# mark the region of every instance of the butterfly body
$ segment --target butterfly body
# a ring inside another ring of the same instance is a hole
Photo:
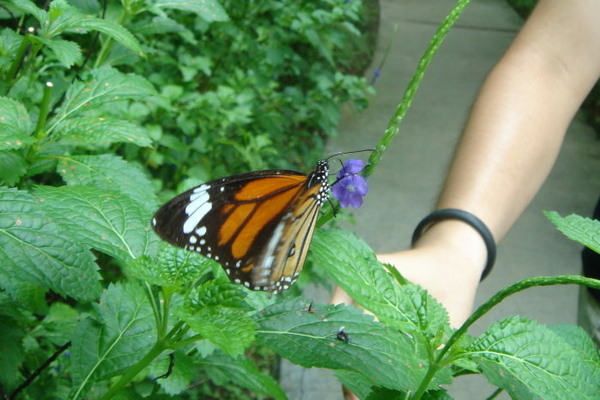
[[[310,174],[284,170],[267,170],[250,172],[231,176],[205,183],[177,196],[162,206],[156,213],[152,221],[153,228],[162,239],[174,245],[198,252],[220,263],[233,282],[240,283],[254,290],[277,292],[287,289],[296,279],[303,266],[321,206],[328,198],[330,186],[328,182],[329,164],[323,159]]]

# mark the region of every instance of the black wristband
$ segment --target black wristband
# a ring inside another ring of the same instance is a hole
[[[462,221],[472,226],[481,236],[487,249],[487,261],[481,277],[482,282],[492,270],[496,256],[496,245],[492,234],[485,224],[476,216],[463,210],[457,209],[441,209],[433,212],[424,218],[417,226],[412,237],[412,245],[414,245],[431,224],[441,220],[454,219]]]

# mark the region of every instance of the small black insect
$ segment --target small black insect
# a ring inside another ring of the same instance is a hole
[[[349,334],[344,331],[345,327],[341,327],[338,332],[336,336],[337,339],[344,342],[345,343],[349,343]]]

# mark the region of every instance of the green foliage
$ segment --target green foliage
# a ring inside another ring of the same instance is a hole
[[[0,31],[0,363],[0,391],[5,397],[77,399],[207,397],[217,390],[220,398],[226,397],[223,387],[230,387],[230,398],[287,397],[275,380],[251,360],[267,347],[303,366],[335,369],[341,381],[365,398],[448,398],[441,387],[458,374],[481,372],[497,385],[520,397],[570,398],[561,391],[585,400],[598,380],[598,355],[587,336],[574,327],[543,327],[521,317],[502,320],[476,339],[449,328],[445,310],[421,289],[401,282],[378,262],[370,249],[354,236],[336,230],[316,232],[311,258],[316,268],[324,269],[361,304],[377,316],[377,321],[353,307],[313,305],[306,299],[252,292],[229,281],[220,266],[202,256],[160,243],[150,228],[150,219],[158,204],[157,190],[242,169],[312,163],[327,136],[335,133],[339,102],[352,101],[361,108],[369,91],[363,79],[339,72],[347,42],[359,38],[360,2],[276,0],[258,3],[206,0],[197,2],[161,1],[97,2],[54,0],[44,10],[28,0],[5,0],[0,6],[0,18],[8,22]]]
[[[600,238],[597,233],[600,232],[600,221],[587,218],[573,214],[566,217],[561,217],[557,212],[545,212],[545,214],[550,221],[556,225],[558,229],[571,239],[578,242],[596,252],[600,254]]]
[[[53,0],[44,9],[29,0],[8,0],[1,3],[0,19],[7,22],[0,31],[0,186],[0,321],[2,325],[0,365],[0,389],[3,394],[33,398],[140,397],[154,390],[172,396],[187,390],[193,380],[238,387],[231,393],[256,392],[284,400],[285,395],[274,380],[243,355],[254,343],[258,327],[252,315],[274,300],[261,295],[248,296],[247,290],[230,283],[219,266],[197,255],[160,244],[150,227],[150,217],[158,206],[157,189],[243,169],[278,166],[304,167],[320,155],[326,137],[335,133],[340,101],[354,101],[362,107],[369,90],[364,79],[339,72],[341,50],[347,42],[362,40],[356,26],[360,21],[361,2],[346,4],[325,0],[304,4],[292,1],[255,4],[212,0],[197,2],[171,1],[96,2]],[[212,389],[200,384],[199,392]]]

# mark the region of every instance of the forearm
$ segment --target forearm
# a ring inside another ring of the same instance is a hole
[[[536,193],[554,164],[567,128],[574,114],[597,78],[600,68],[600,31],[596,18],[600,11],[597,2],[589,0],[571,2],[541,1],[539,7],[504,57],[488,77],[474,105],[456,153],[437,207],[465,209],[480,217],[489,227],[497,241],[502,238]],[[565,13],[562,7],[570,8],[570,13]],[[593,23],[589,16],[593,14]]]

